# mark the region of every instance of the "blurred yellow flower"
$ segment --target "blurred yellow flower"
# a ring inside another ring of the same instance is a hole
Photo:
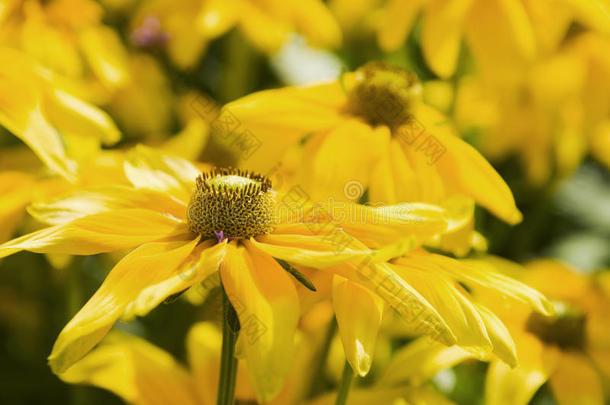
[[[451,77],[455,72],[463,38],[480,67],[494,74],[510,76],[512,70],[526,65],[534,60],[536,56],[551,54],[566,36],[572,23],[577,22],[593,30],[606,34],[610,33],[610,4],[605,0],[422,0],[358,1],[332,0],[329,5],[345,28],[375,26],[379,46],[386,51],[393,51],[403,46],[417,19],[421,13],[421,44],[424,58],[431,70],[442,78]]]
[[[88,255],[137,247],[114,267],[100,288],[61,332],[49,358],[54,372],[63,372],[95,346],[119,318],[127,319],[146,314],[169,296],[181,292],[219,272],[225,290],[237,312],[246,335],[243,349],[258,399],[271,399],[280,389],[290,365],[294,333],[299,316],[299,302],[295,286],[301,278],[279,264],[274,258],[299,266],[328,270],[374,291],[389,277],[397,277],[397,288],[381,293],[385,300],[408,318],[416,309],[424,331],[451,343],[452,336],[432,306],[401,281],[383,261],[408,248],[404,243],[390,244],[405,237],[427,240],[432,234],[445,231],[450,225],[441,208],[423,204],[403,204],[393,207],[375,208],[354,206],[355,214],[341,227],[356,235],[366,235],[369,241],[390,245],[377,253],[329,222],[327,215],[310,219],[280,210],[294,195],[279,199],[264,177],[240,171],[220,170],[199,176],[201,172],[187,161],[160,154],[141,146],[128,156],[124,164],[124,172],[131,185],[108,185],[71,194],[31,206],[28,212],[36,219],[51,226],[0,245],[1,258],[22,250],[37,252]],[[363,267],[358,259],[370,258],[364,267],[375,269],[367,278],[360,273]],[[349,242],[349,246],[338,250],[337,239]],[[320,225],[326,226],[324,234],[320,235]]]
[[[40,64],[53,71],[74,79],[86,78],[92,72],[103,85],[112,88],[119,86],[129,80],[129,72],[127,66],[127,53],[116,31],[102,23],[103,8],[96,2],[91,0],[55,0],[51,1],[25,0],[0,2],[0,43],[23,51],[37,60]]]
[[[481,147],[484,154],[494,161],[516,153],[522,162],[529,181],[539,184],[554,176],[565,176],[574,171],[588,151],[610,168],[610,131],[610,104],[608,100],[610,71],[610,40],[606,37],[588,33],[575,36],[561,47],[559,52],[548,58],[538,62],[512,81],[501,77],[473,76],[461,78],[457,93],[455,112],[456,123],[465,130],[475,128],[481,131]]]
[[[120,139],[120,133],[111,119],[105,112],[73,95],[69,85],[62,78],[34,62],[26,55],[18,51],[2,47],[0,53],[0,124],[28,145],[51,170],[71,181],[75,182],[78,169],[76,160],[83,160],[98,152],[101,143],[108,145],[115,143]]]
[[[327,48],[335,48],[341,44],[341,30],[322,0],[294,0],[286,1],[268,0],[263,2],[248,0],[182,0],[178,1],[160,0],[142,3],[131,22],[132,40],[137,46],[146,47],[164,46],[173,62],[180,68],[190,68],[198,61],[210,41],[237,27],[256,48],[271,55],[279,50],[293,32],[304,36],[311,45]]]
[[[487,374],[486,389],[487,405],[526,405],[541,385],[548,381],[555,398],[560,405],[581,404],[604,404],[603,379],[610,377],[610,318],[608,312],[610,297],[602,285],[608,285],[607,273],[600,277],[583,275],[563,264],[552,260],[538,260],[528,264],[523,280],[548,295],[556,309],[556,315],[550,318],[530,313],[526,308],[506,310],[502,303],[491,297],[487,300],[493,303],[493,309],[507,324],[515,340],[521,361],[517,368],[512,369],[497,361],[492,362]]]

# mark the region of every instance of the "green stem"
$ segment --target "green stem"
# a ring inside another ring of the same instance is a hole
[[[344,367],[342,379],[341,383],[339,387],[336,400],[334,405],[345,405],[347,400],[351,385],[354,379],[354,373],[351,367],[346,360]]]
[[[222,291],[223,301],[223,337],[221,358],[220,371],[220,376],[218,388],[217,405],[234,405],[234,400],[237,370],[237,359],[234,354],[239,330],[239,322],[236,313],[227,296],[223,287]]]

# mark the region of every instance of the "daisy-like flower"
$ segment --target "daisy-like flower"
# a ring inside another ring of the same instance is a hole
[[[209,42],[236,27],[257,48],[263,52],[271,54],[279,50],[293,32],[304,36],[311,45],[326,48],[337,48],[341,42],[341,30],[324,3],[319,0],[291,1],[272,1],[260,2],[249,0],[212,0],[200,1],[184,0],[178,1],[157,0],[144,3],[137,11],[132,21],[132,41],[140,47],[164,46],[172,60],[180,68],[191,68],[199,59]]]
[[[585,276],[563,264],[552,260],[538,260],[529,264],[527,273],[523,275],[523,280],[546,293],[553,302],[556,309],[556,316],[549,318],[517,308],[502,311],[502,304],[490,299],[497,304],[493,308],[506,323],[514,338],[522,360],[517,368],[511,369],[501,362],[493,361],[488,371],[486,383],[487,403],[491,405],[510,404],[527,404],[541,385],[548,381],[554,397],[559,405],[584,404],[604,404],[604,382],[610,375],[610,318],[607,310],[610,306],[610,282],[606,272],[596,276]]]
[[[338,250],[336,237],[346,239],[347,233],[322,218],[305,221],[302,216],[294,217],[280,209],[291,197],[283,197],[272,189],[269,180],[262,176],[238,170],[216,170],[203,174],[187,161],[158,154],[141,146],[124,163],[124,173],[131,185],[107,185],[96,190],[81,191],[43,203],[34,204],[28,211],[35,218],[52,226],[0,245],[0,258],[25,249],[34,252],[88,255],[136,247],[113,268],[99,289],[61,332],[49,358],[52,369],[58,373],[64,372],[98,343],[119,318],[127,319],[146,314],[169,296],[183,291],[218,272],[224,289],[237,312],[242,330],[243,351],[259,401],[269,400],[279,391],[288,369],[293,350],[293,338],[299,316],[299,301],[295,285],[304,284],[314,288],[292,265],[327,270],[373,291],[378,289],[382,298],[408,319],[418,316],[422,330],[449,344],[456,339],[432,306],[398,277],[396,288],[382,292],[380,286],[385,279],[396,277],[383,261],[408,247],[402,243],[389,245],[407,235],[414,239],[424,240],[451,227],[450,221],[441,208],[423,204],[406,204],[380,209],[354,205],[356,214],[342,226],[356,236],[349,247]],[[371,245],[374,240],[379,246],[391,245],[376,253],[358,238]],[[326,233],[334,237],[321,237],[319,223],[328,226]],[[365,267],[354,262],[369,257]],[[375,269],[363,276],[362,268]]]
[[[242,150],[235,151],[248,159],[242,160],[242,166],[265,173],[273,173],[280,159],[285,158],[281,169],[316,200],[329,198],[357,201],[366,193],[370,204],[391,204],[404,201],[418,201],[436,204],[447,204],[467,211],[472,199],[512,225],[522,218],[509,188],[487,161],[472,147],[458,137],[446,117],[431,107],[420,102],[421,87],[414,75],[409,72],[380,63],[370,63],[334,82],[304,87],[291,87],[254,93],[226,105],[215,125],[221,136],[234,141],[237,133],[251,134],[258,142],[256,150],[246,153]],[[229,147],[243,146],[240,142],[228,141]]]
[[[421,14],[421,44],[424,58],[431,70],[441,77],[446,78],[454,74],[457,66],[462,40],[466,42],[478,65],[493,74],[503,75],[510,74],[510,70],[531,63],[536,56],[551,54],[566,36],[572,23],[579,23],[590,29],[606,34],[610,32],[610,5],[604,0],[561,1],[541,0],[534,2],[522,0],[473,0],[392,0],[382,3],[374,1],[352,2],[344,0],[331,0],[330,6],[344,27],[366,26],[373,27],[377,32],[378,43],[384,51],[393,51],[404,45],[419,15]]]

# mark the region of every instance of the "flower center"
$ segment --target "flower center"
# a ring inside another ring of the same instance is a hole
[[[554,302],[557,314],[553,317],[546,317],[537,313],[532,313],[526,324],[526,329],[535,335],[544,342],[550,344],[554,344],[563,349],[574,349],[579,350],[583,348],[585,343],[585,335],[586,317],[581,311],[574,307],[562,302]]]
[[[196,180],[196,186],[187,209],[187,219],[190,230],[205,237],[217,237],[246,238],[271,232],[274,222],[274,212],[275,194],[271,187],[271,181],[264,176],[242,170],[230,169],[215,169],[208,173],[202,173]]]
[[[355,72],[355,84],[348,96],[348,107],[351,112],[362,117],[372,125],[386,125],[393,129],[409,122],[412,118],[413,106],[417,104],[421,98],[422,88],[416,76],[411,72],[379,62],[373,62],[365,65]]]

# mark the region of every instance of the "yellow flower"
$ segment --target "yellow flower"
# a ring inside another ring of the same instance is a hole
[[[116,31],[101,23],[103,8],[93,0],[57,0],[46,2],[33,0],[2,2],[5,6],[0,13],[0,39],[3,44],[22,50],[50,70],[74,79],[85,79],[90,70],[104,86],[111,88],[121,85],[129,79],[129,73],[126,62],[127,54]]]
[[[62,78],[34,62],[21,52],[5,48],[0,48],[0,65],[3,69],[0,73],[0,124],[19,138],[32,149],[49,168],[70,181],[75,182],[78,169],[76,160],[87,159],[99,150],[100,143],[111,144],[119,140],[120,134],[113,122],[106,113],[74,96]]]
[[[608,275],[586,277],[561,263],[551,260],[537,260],[528,265],[528,271],[523,276],[525,281],[544,292],[553,300],[556,311],[555,317],[547,318],[514,307],[511,311],[502,311],[502,304],[491,299],[496,305],[495,310],[506,322],[514,337],[521,360],[519,367],[512,369],[497,361],[492,361],[487,375],[486,390],[487,403],[491,405],[508,404],[527,404],[540,386],[548,381],[555,398],[559,404],[604,404],[603,379],[610,377],[610,318],[607,310],[610,306],[610,296],[604,286],[608,286]]]
[[[402,47],[421,12],[421,45],[424,57],[431,70],[442,78],[451,77],[455,72],[463,38],[480,67],[493,74],[510,75],[513,69],[527,65],[537,56],[551,53],[567,35],[570,25],[575,21],[591,29],[606,34],[610,33],[610,6],[606,0],[563,0],[559,1],[547,0],[530,1],[524,0],[391,0],[386,3],[375,1],[364,1],[352,2],[340,0],[332,0],[330,6],[345,27],[376,25],[378,44],[384,51],[392,51]]]
[[[260,2],[249,0],[208,0],[204,1],[190,0],[173,1],[165,0],[157,0],[144,3],[137,12],[132,22],[132,41],[140,47],[165,46],[173,62],[180,68],[190,68],[198,61],[209,42],[236,27],[259,50],[271,54],[279,50],[293,32],[300,33],[313,45],[328,48],[338,47],[341,41],[341,31],[332,15],[321,0],[289,1],[270,1]]]
[[[108,185],[90,190],[80,191],[46,202],[33,204],[28,211],[34,218],[51,226],[0,245],[0,258],[25,249],[35,252],[88,255],[136,247],[113,268],[100,288],[61,332],[49,358],[54,372],[63,372],[95,346],[119,318],[128,319],[146,314],[165,299],[219,273],[224,288],[237,311],[244,333],[243,350],[258,398],[265,401],[277,394],[289,368],[294,334],[299,316],[299,302],[296,287],[300,281],[313,288],[292,266],[303,266],[328,271],[374,292],[389,277],[396,278],[398,287],[380,293],[390,306],[406,316],[416,309],[421,316],[422,330],[446,342],[453,342],[453,336],[432,306],[408,287],[383,261],[411,247],[403,239],[427,240],[432,235],[452,228],[442,208],[423,204],[404,204],[381,208],[351,206],[355,213],[340,226],[357,237],[351,236],[329,221],[329,215],[312,213],[312,204],[303,204],[306,216],[294,216],[293,208],[301,209],[301,202],[292,194],[276,194],[265,177],[240,171],[220,170],[203,175],[187,161],[159,154],[140,146],[124,162],[124,172],[131,185]],[[376,252],[370,249],[356,237],[388,246]],[[283,268],[274,258],[285,261]]]
[[[370,205],[389,204],[404,201],[418,201],[449,206],[456,211],[473,209],[471,201],[475,201],[512,225],[522,220],[509,188],[486,160],[472,147],[457,137],[447,118],[431,107],[419,102],[420,86],[412,73],[379,63],[371,63],[335,82],[304,87],[292,87],[255,93],[228,104],[214,125],[226,140],[227,147],[242,157],[242,166],[266,173],[274,173],[279,167],[315,199],[329,198],[357,201],[366,193]],[[285,161],[278,165],[278,160],[284,157]]]
[[[465,129],[477,128],[482,131],[481,148],[484,154],[494,161],[515,154],[520,158],[529,181],[535,184],[543,183],[554,176],[565,176],[570,174],[580,163],[588,151],[609,167],[610,145],[610,104],[607,96],[610,92],[607,79],[610,73],[610,60],[606,56],[610,51],[610,40],[602,36],[588,33],[575,36],[569,41],[553,56],[538,62],[522,74],[514,75],[513,79],[482,77],[465,77],[461,81],[457,92],[455,118],[458,125]]]

